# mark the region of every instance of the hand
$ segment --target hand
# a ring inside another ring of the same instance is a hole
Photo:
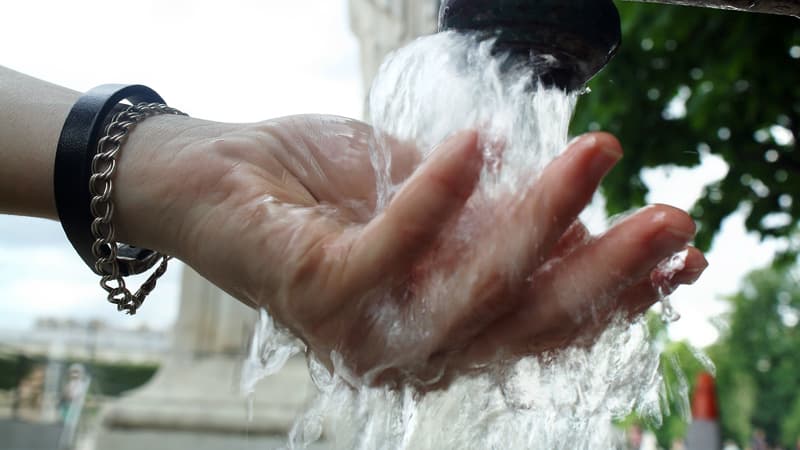
[[[592,133],[572,143],[563,156],[552,162],[527,192],[489,202],[477,187],[483,163],[476,132],[461,132],[443,143],[428,160],[420,163],[418,150],[403,142],[392,142],[392,181],[405,182],[384,211],[376,215],[376,180],[367,149],[374,138],[369,125],[333,117],[299,116],[250,125],[225,125],[180,118],[152,118],[142,124],[124,150],[118,176],[118,226],[122,240],[174,254],[230,294],[253,307],[265,307],[331,367],[338,364],[359,374],[382,375],[395,369],[422,374],[434,362],[445,361],[454,372],[503,358],[540,353],[596,336],[618,312],[635,317],[659,298],[649,279],[659,262],[686,247],[694,234],[694,223],[684,212],[665,206],[651,206],[625,219],[602,236],[593,239],[576,219],[605,175],[622,155],[618,142],[608,134]],[[693,282],[707,265],[701,253],[690,247],[687,265],[674,279],[676,284]]]

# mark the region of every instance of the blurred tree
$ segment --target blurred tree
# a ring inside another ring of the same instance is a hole
[[[671,448],[673,442],[677,439],[682,439],[686,436],[691,418],[690,395],[693,391],[699,374],[707,370],[696,356],[698,350],[685,341],[667,343],[662,356],[662,372],[664,376],[667,392],[665,416],[660,427],[656,426],[653,430],[657,437],[662,448]]]
[[[800,113],[800,21],[794,18],[670,6],[638,4],[619,2],[623,28],[623,44],[617,56],[591,84],[593,92],[582,97],[572,126],[575,133],[602,128],[617,135],[628,150],[624,159],[603,185],[609,210],[615,214],[643,204],[647,190],[640,175],[642,168],[673,165],[694,166],[699,164],[701,154],[707,152],[722,157],[730,168],[726,178],[707,187],[702,198],[695,206],[693,212],[701,227],[697,242],[699,248],[708,249],[724,218],[743,207],[748,214],[747,226],[764,236],[797,237],[800,214]]]
[[[684,341],[671,342],[667,332],[667,327],[659,314],[649,312],[647,316],[648,327],[655,345],[663,349],[661,357],[661,372],[664,378],[665,392],[662,401],[662,418],[655,418],[632,416],[620,424],[624,427],[634,423],[645,424],[656,436],[662,448],[671,448],[673,441],[685,438],[691,417],[690,396],[699,374],[708,370],[697,357],[699,350]]]
[[[772,441],[778,441],[788,448],[800,435],[800,337],[800,280],[796,269],[784,268],[758,270],[748,276],[740,293],[728,299],[731,304],[728,329],[724,330],[720,339],[708,352],[717,364],[719,394],[721,401],[722,424],[724,433],[744,444],[751,434],[751,427],[763,428]]]
[[[798,396],[793,407],[784,420],[783,425],[782,442],[789,443],[791,449],[793,444],[800,443],[800,396]]]

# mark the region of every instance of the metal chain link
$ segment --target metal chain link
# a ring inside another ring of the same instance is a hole
[[[91,169],[90,190],[93,197],[91,201],[90,208],[94,219],[91,228],[95,241],[92,247],[92,252],[95,258],[95,271],[102,276],[100,285],[108,293],[107,300],[117,306],[118,311],[123,311],[134,316],[148,295],[155,289],[157,281],[166,271],[170,256],[157,253],[154,260],[159,265],[135,294],[128,289],[120,270],[115,228],[113,223],[114,205],[112,201],[113,187],[113,179],[117,165],[117,158],[123,145],[133,128],[148,117],[164,114],[187,116],[183,112],[159,103],[141,103],[132,106],[116,114],[106,128],[104,136],[98,142],[98,151],[92,161]]]

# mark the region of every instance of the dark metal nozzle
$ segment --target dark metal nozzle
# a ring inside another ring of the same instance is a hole
[[[621,42],[621,26],[618,11],[611,0],[444,0],[440,12],[439,31],[450,30],[476,32],[488,38],[497,38],[494,50],[498,53],[508,53],[513,62],[522,62],[534,65],[541,80],[546,85],[552,85],[570,91],[579,89],[607,64],[616,52]]]

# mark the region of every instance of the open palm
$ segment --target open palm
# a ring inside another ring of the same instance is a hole
[[[229,128],[216,138],[192,139],[190,130],[172,144],[180,147],[168,164],[192,182],[173,183],[157,192],[170,192],[164,227],[180,230],[177,244],[168,249],[233,296],[254,307],[265,307],[331,367],[337,364],[358,374],[380,375],[395,372],[423,373],[437,362],[445,362],[452,371],[465,370],[501,358],[540,353],[597,335],[618,311],[631,316],[642,312],[658,298],[650,278],[659,262],[686,247],[694,234],[694,223],[685,213],[667,206],[650,206],[619,223],[603,236],[591,238],[577,219],[605,174],[623,154],[617,141],[607,134],[594,133],[575,141],[563,155],[551,163],[528,191],[507,200],[488,202],[476,188],[484,164],[476,132],[460,132],[446,141],[424,162],[410,143],[392,143],[392,181],[401,186],[384,211],[376,214],[376,180],[369,149],[374,140],[371,127],[360,122],[327,116],[300,116]],[[673,280],[674,286],[695,281],[707,264],[701,254],[691,247],[686,266]]]

